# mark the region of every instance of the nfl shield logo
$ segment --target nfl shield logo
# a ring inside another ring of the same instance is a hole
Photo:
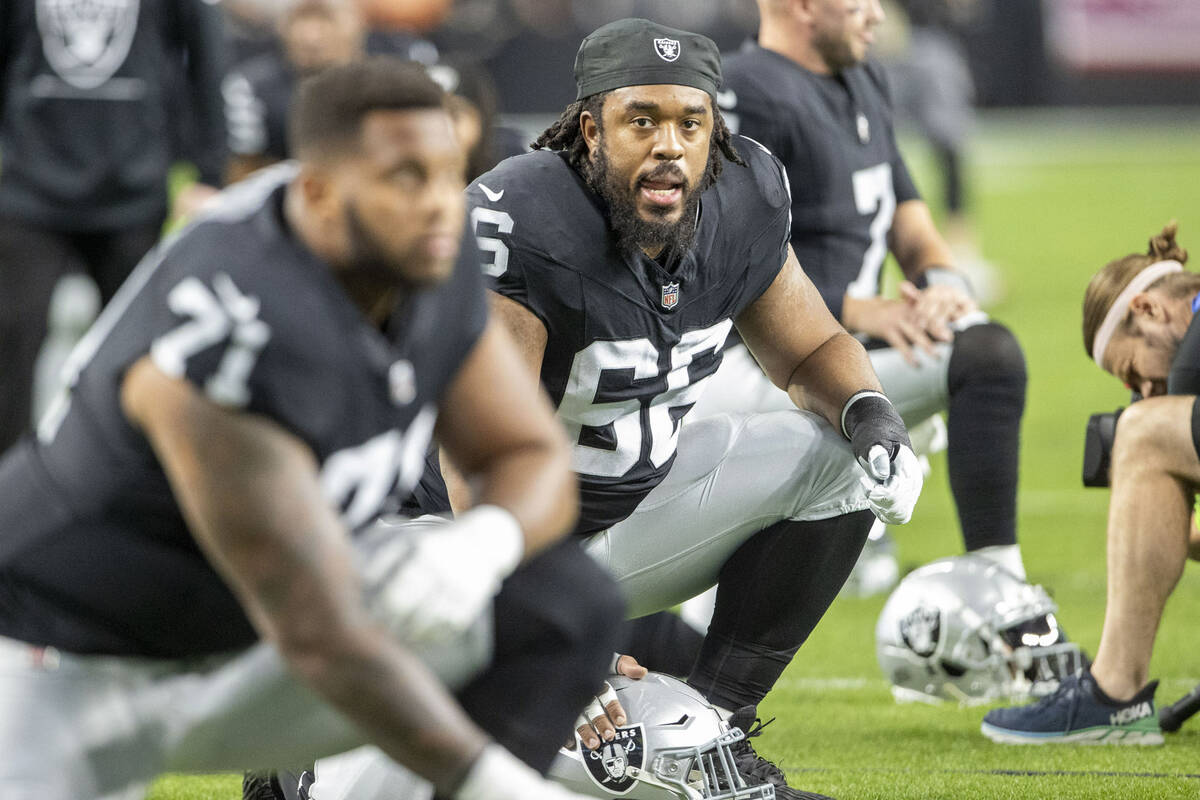
[[[680,284],[676,281],[662,286],[661,291],[661,303],[664,308],[669,310],[677,305],[679,297]]]
[[[605,742],[596,751],[588,751],[580,741],[577,745],[584,756],[583,760],[593,781],[606,792],[613,795],[623,795],[633,788],[635,781],[628,773],[629,768],[642,769],[645,755],[645,741],[643,725],[616,728],[616,737],[610,742]]]
[[[680,54],[680,41],[668,38],[654,38],[654,44],[657,55],[665,61],[672,62],[676,60]]]

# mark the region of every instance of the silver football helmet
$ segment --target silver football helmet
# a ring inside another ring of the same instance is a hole
[[[736,770],[729,746],[744,737],[741,730],[730,727],[701,695],[681,681],[653,671],[640,681],[617,675],[608,678],[626,712],[629,724],[617,728],[617,737],[593,752],[583,747],[576,734],[574,749],[561,748],[550,769],[548,776],[581,794],[603,798],[621,797],[630,800],[775,800],[774,787],[768,784],[749,787]]]
[[[937,701],[952,700],[971,705],[998,699],[1020,699],[1049,693],[1056,687],[1059,679],[1083,669],[1083,657],[1077,645],[1069,641],[1055,618],[1057,607],[1041,586],[1027,584],[991,560],[978,556],[965,555],[937,560],[910,573],[897,586],[882,609],[876,628],[876,656],[897,700]]]

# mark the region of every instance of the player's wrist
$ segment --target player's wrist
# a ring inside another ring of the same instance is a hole
[[[975,294],[968,278],[963,272],[945,265],[935,265],[925,268],[913,283],[923,290],[933,286],[946,286],[958,290],[968,298],[975,299]]]
[[[894,458],[901,446],[911,449],[911,442],[904,422],[888,398],[877,390],[861,390],[850,397],[843,407],[841,418],[842,432],[851,443],[852,450],[859,461],[869,460],[871,448],[876,445],[882,446],[890,459]]]
[[[891,403],[882,392],[875,390],[860,390],[851,395],[843,406],[840,417],[840,425],[841,431],[846,438],[852,440],[854,431],[860,422],[879,412],[882,407],[892,408]]]

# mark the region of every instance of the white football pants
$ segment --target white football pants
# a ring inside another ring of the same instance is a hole
[[[365,738],[339,713],[291,677],[274,647],[262,642],[235,656],[173,661],[61,653],[0,637],[0,785],[6,800],[138,800],[158,773],[233,771],[309,764],[319,757],[343,752],[363,744]],[[489,662],[492,650],[492,620],[490,607],[464,636],[434,648],[414,650],[451,690],[463,686]],[[394,526],[365,531],[361,544],[369,547],[372,535],[394,535]]]

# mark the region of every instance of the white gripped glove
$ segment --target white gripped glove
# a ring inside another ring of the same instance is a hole
[[[524,552],[524,535],[514,515],[499,506],[484,505],[467,510],[450,523],[415,527],[411,530],[400,529],[386,544],[373,552],[364,567],[365,580],[375,593],[369,602],[373,614],[394,634],[404,641],[416,644],[442,642],[462,634],[481,615],[500,588],[501,583],[517,566]]]
[[[462,784],[453,795],[453,800],[595,800],[586,796],[578,794],[543,777],[499,745],[494,743],[488,745],[471,766]]]
[[[909,521],[923,484],[923,473],[913,450],[903,422],[890,402],[882,393],[867,390],[858,392],[847,401],[841,414],[842,430],[851,443],[852,451],[866,474],[861,480],[870,507],[878,519],[885,524],[902,524]]]

